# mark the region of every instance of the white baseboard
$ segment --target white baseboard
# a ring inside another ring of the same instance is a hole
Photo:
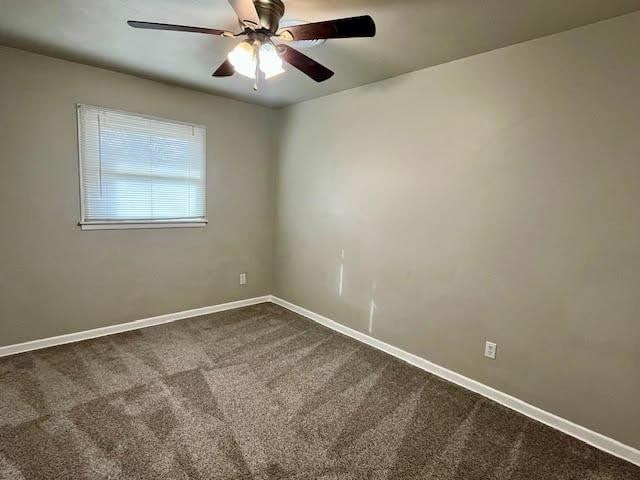
[[[524,415],[565,433],[610,454],[640,466],[640,450],[634,448],[534,406],[514,397],[452,371],[360,332],[340,324],[330,319],[272,295],[269,300],[274,303],[334,330],[387,353],[428,372],[481,395]]]
[[[526,416],[552,427],[606,452],[640,466],[640,450],[634,448],[534,406],[500,391],[433,363],[425,359],[383,342],[370,336],[340,324],[328,318],[272,295],[259,297],[189,310],[152,317],[131,322],[12,345],[0,347],[0,357],[99,337],[163,324],[180,320],[267,302],[271,302],[310,319],[327,327],[387,353],[417,367],[499,403]]]
[[[158,325],[199,316],[271,301],[271,296],[263,296],[248,299],[172,313],[105,327],[47,338],[30,341],[18,344],[0,347],[0,357],[75,342]]]

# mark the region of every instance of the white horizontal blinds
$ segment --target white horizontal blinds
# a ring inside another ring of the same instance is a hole
[[[205,216],[205,129],[201,127],[153,119],[98,107],[81,105],[78,110],[81,171],[83,203],[83,222],[120,221],[152,221],[167,220],[202,221]]]

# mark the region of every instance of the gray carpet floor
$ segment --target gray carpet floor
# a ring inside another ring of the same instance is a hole
[[[640,469],[458,387],[269,303],[0,359],[0,479],[322,479],[327,480],[394,479],[582,479],[640,479]]]

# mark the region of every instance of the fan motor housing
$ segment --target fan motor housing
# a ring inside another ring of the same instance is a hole
[[[280,0],[253,0],[257,12],[263,28],[275,34],[279,27],[279,23],[285,12],[285,4]]]

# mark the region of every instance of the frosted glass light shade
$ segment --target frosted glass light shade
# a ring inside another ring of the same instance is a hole
[[[265,74],[265,78],[268,79],[285,72],[282,65],[282,60],[278,54],[275,47],[271,44],[267,43],[262,45],[259,52],[260,58],[260,70]]]
[[[251,79],[255,79],[257,58],[256,57],[255,47],[253,43],[249,41],[244,41],[239,44],[229,53],[228,58],[231,64],[233,65],[236,72]],[[266,79],[272,78],[284,72],[283,63],[275,47],[269,43],[262,44],[258,52],[260,63],[259,68],[264,74]]]
[[[251,43],[244,41],[237,45],[228,55],[228,59],[238,73],[254,80],[256,71],[256,61],[254,47]]]

